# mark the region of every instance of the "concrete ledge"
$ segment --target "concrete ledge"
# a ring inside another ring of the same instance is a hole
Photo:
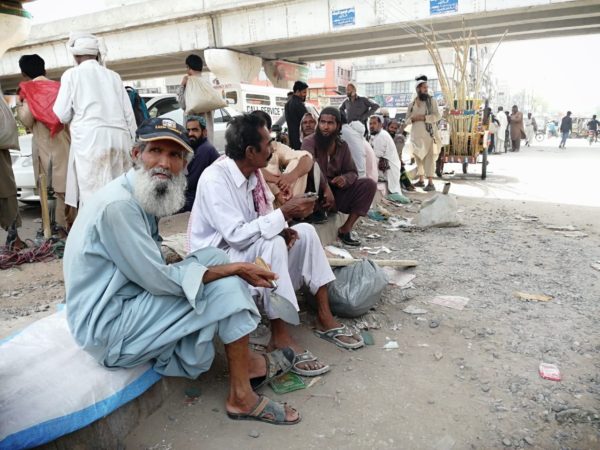
[[[146,418],[158,409],[169,395],[177,389],[182,390],[186,380],[181,378],[170,378],[164,377],[144,393],[135,399],[103,418],[86,427],[64,436],[54,441],[39,447],[40,449],[51,450],[109,449],[120,450],[125,448],[123,443],[127,435]]]

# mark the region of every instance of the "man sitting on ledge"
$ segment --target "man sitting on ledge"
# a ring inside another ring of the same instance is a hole
[[[324,201],[321,206],[325,210],[338,211],[349,215],[347,220],[338,231],[338,237],[344,244],[358,247],[361,243],[350,235],[353,227],[360,217],[366,216],[373,201],[377,188],[376,182],[369,178],[358,178],[358,173],[347,143],[341,139],[340,135],[342,124],[341,115],[338,109],[331,107],[326,107],[321,112],[315,133],[305,138],[302,144],[302,149],[310,152],[313,156],[315,163],[319,165],[321,174],[320,188],[323,192]],[[309,177],[307,190],[315,190],[314,186],[311,186],[312,177]]]
[[[189,244],[192,251],[210,246],[225,250],[232,261],[253,262],[260,256],[279,277],[276,293],[299,310],[295,291],[306,285],[315,297],[318,305],[318,328],[315,332],[318,336],[341,347],[348,348],[357,348],[365,345],[361,338],[351,333],[333,317],[329,305],[327,284],[335,279],[314,227],[303,223],[288,228],[287,221],[308,216],[314,210],[315,198],[293,197],[274,211],[268,200],[269,188],[261,182],[260,169],[266,167],[271,157],[271,138],[265,122],[259,115],[245,114],[231,119],[226,131],[226,158],[219,160],[205,170],[200,179],[196,199],[192,209],[188,230]],[[300,347],[290,335],[287,324],[272,306],[270,289],[253,290],[253,296],[263,301],[265,311],[270,320],[272,333],[270,348],[282,348],[291,347],[297,354],[292,371],[304,376],[316,376],[329,371],[329,366],[322,364],[311,352]]]
[[[225,345],[230,374],[229,393],[225,408],[231,419],[251,419],[280,424],[293,424],[300,421],[300,415],[291,407],[274,402],[253,392],[252,386],[259,386],[290,368],[295,355],[288,349],[261,356],[248,351],[249,335],[257,326],[260,316],[243,280],[255,286],[267,287],[276,275],[249,263],[230,263],[225,253],[215,248],[202,247],[178,264],[166,265],[161,255],[158,219],[178,212],[185,202],[185,167],[193,152],[188,143],[185,129],[171,120],[158,118],[145,121],[138,130],[138,142],[132,151],[135,168],[112,181],[90,198],[75,222],[68,239],[63,260],[68,323],[77,343],[105,367],[131,367],[148,362],[162,375],[195,378],[210,368],[214,357],[213,338],[217,334]]]

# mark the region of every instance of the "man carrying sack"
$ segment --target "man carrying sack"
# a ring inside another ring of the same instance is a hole
[[[186,115],[198,115],[205,118],[207,128],[207,137],[210,142],[214,142],[214,124],[213,111],[226,106],[227,104],[220,96],[207,79],[202,77],[203,61],[201,57],[192,53],[186,59],[187,75],[184,76],[180,85],[177,91],[177,99],[181,107]]]

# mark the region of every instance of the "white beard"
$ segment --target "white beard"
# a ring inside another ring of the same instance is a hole
[[[186,177],[182,171],[176,176],[166,169],[155,168],[149,170],[139,166],[136,170],[136,176],[134,186],[134,197],[146,212],[159,218],[169,216],[181,210],[185,203],[185,191],[187,182]],[[153,176],[158,173],[162,173],[173,177],[170,179],[160,179]]]

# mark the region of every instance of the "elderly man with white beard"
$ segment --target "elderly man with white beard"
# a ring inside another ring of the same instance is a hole
[[[88,206],[81,211],[71,231],[64,254],[64,273],[68,322],[75,341],[102,365],[108,367],[131,367],[150,362],[161,375],[195,378],[209,369],[214,358],[213,338],[216,334],[224,344],[230,373],[229,392],[224,409],[231,419],[250,419],[279,424],[293,424],[300,421],[300,415],[292,408],[255,394],[254,390],[291,369],[295,354],[287,348],[261,355],[248,351],[249,335],[260,321],[260,315],[244,281],[255,287],[269,287],[276,274],[249,263],[230,263],[225,253],[215,248],[202,248],[192,253],[180,263],[167,265],[161,256],[158,218],[174,214],[183,207],[186,179],[184,170],[192,153],[185,129],[171,120],[158,118],[145,121],[136,132],[138,140],[132,152],[134,168],[108,184],[90,198]]]

